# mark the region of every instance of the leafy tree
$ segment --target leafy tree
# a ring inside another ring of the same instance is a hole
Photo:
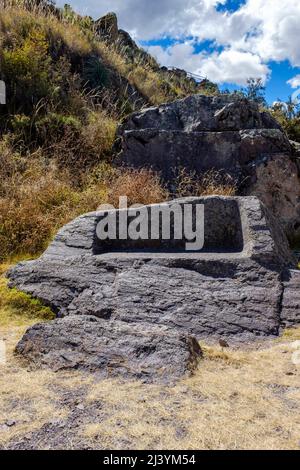
[[[252,100],[262,106],[266,106],[266,102],[265,95],[266,87],[265,87],[261,78],[249,78],[247,81],[247,85],[246,87],[242,89],[242,93],[250,100]]]
[[[286,107],[286,111],[288,119],[292,119],[296,117],[299,112],[299,103],[292,98],[292,96],[289,96],[288,101],[285,103]]]
[[[289,138],[294,141],[300,142],[300,121],[299,104],[289,96],[289,99],[285,102],[278,100],[270,109],[271,113],[280,124],[286,132]]]

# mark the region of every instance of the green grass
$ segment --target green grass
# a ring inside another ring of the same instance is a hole
[[[36,323],[40,321],[44,321],[54,319],[55,315],[50,308],[46,307],[38,300],[33,298],[29,295],[19,291],[15,288],[9,289],[7,285],[8,281],[5,277],[5,273],[9,265],[0,265],[0,273],[2,274],[0,278],[0,327],[24,326],[30,323]]]

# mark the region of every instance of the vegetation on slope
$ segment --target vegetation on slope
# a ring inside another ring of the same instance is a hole
[[[0,0],[0,79],[5,81],[7,89],[7,105],[0,105],[0,260],[19,253],[35,255],[42,251],[59,226],[81,213],[96,209],[99,204],[116,201],[117,190],[114,194],[112,188],[126,187],[127,192],[132,188],[136,193],[134,202],[155,202],[168,196],[155,174],[145,172],[137,178],[135,173],[115,170],[111,164],[115,134],[118,123],[129,113],[144,106],[158,104],[198,92],[215,93],[217,89],[207,82],[200,85],[183,74],[176,74],[161,68],[152,57],[140,49],[129,39],[129,46],[125,46],[124,42],[112,41],[99,34],[99,22],[95,22],[89,17],[82,17],[73,12],[69,5],[60,10],[47,0]]]
[[[16,289],[9,289],[7,285],[8,281],[3,275],[9,267],[7,263],[0,265],[0,327],[4,328],[13,326],[18,327],[28,326],[32,323],[48,320],[55,318],[55,314],[51,310],[51,309],[45,306],[38,300],[32,298],[31,296],[19,291]]]

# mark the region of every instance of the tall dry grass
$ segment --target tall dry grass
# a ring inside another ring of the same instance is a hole
[[[142,205],[159,203],[165,201],[169,198],[169,192],[163,184],[158,174],[150,170],[142,169],[138,170],[132,169],[117,169],[110,183],[108,191],[108,202],[116,207],[119,205],[119,198],[126,195],[127,199],[128,205],[138,204]]]
[[[41,30],[49,40],[51,50],[55,55],[65,48],[70,54],[79,58],[90,56],[94,58],[98,56],[105,67],[114,71],[120,76],[120,82],[124,79],[137,90],[149,104],[156,105],[197,92],[197,83],[192,83],[190,79],[163,72],[158,69],[156,61],[152,59],[147,62],[138,55],[129,61],[125,48],[100,38],[95,33],[95,24],[75,13],[70,16],[66,15],[60,10],[47,6],[47,2],[37,2],[33,0],[0,0],[2,7],[0,14],[2,35],[4,40],[14,38],[18,41],[23,34],[31,28]],[[5,34],[9,34],[10,38]]]
[[[168,193],[161,183],[158,175],[150,171],[117,169],[105,162],[99,165],[91,171],[83,172],[76,175],[66,168],[58,167],[54,161],[49,161],[39,152],[27,159],[23,157],[7,145],[1,145],[0,154],[0,261],[18,255],[30,255],[35,256],[45,249],[51,239],[59,228],[77,216],[83,213],[95,210],[100,204],[109,203],[118,208],[119,196],[128,196],[128,204],[146,204],[160,202],[167,199]]]
[[[200,175],[193,171],[189,171],[185,168],[179,168],[176,176],[174,180],[175,192],[176,197],[205,196],[215,195],[228,196],[234,196],[237,192],[237,181],[226,173],[215,170],[210,170]]]

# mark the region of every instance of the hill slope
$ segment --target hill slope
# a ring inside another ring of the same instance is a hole
[[[57,228],[80,213],[94,209],[101,203],[115,196],[114,188],[124,187],[128,190],[137,191],[144,202],[153,202],[163,199],[165,193],[155,175],[147,173],[132,176],[110,166],[117,124],[129,113],[142,107],[169,101],[195,93],[215,93],[217,88],[208,82],[197,83],[182,71],[171,71],[160,67],[152,57],[137,46],[127,33],[118,29],[117,20],[113,13],[97,21],[77,15],[66,5],[63,10],[57,8],[47,1],[15,0],[2,0],[0,14],[0,79],[5,81],[7,90],[7,105],[0,105],[0,258],[26,252],[33,255],[42,250]]]

